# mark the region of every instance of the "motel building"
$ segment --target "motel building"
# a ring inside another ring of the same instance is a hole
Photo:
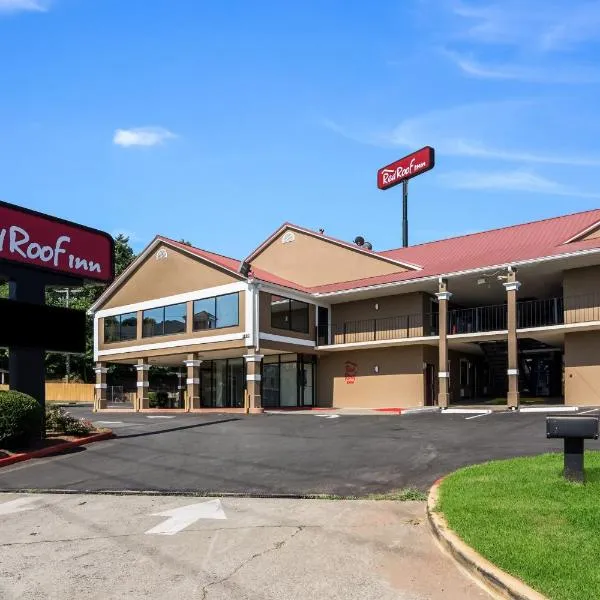
[[[383,408],[482,404],[515,406],[530,402],[600,405],[600,209],[392,250],[376,251],[286,222],[244,259],[234,259],[157,236],[128,269],[109,286],[91,310],[95,318],[96,410],[127,408],[138,411],[156,410],[156,392],[169,400],[161,406],[180,411],[259,412],[270,409],[322,407]],[[115,363],[127,368],[108,368]]]

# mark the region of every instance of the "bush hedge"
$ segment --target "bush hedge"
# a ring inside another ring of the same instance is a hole
[[[150,408],[169,408],[169,397],[167,391],[153,391],[148,393],[149,405]]]
[[[79,419],[71,415],[61,407],[54,406],[47,409],[46,414],[46,429],[53,432],[63,434],[77,436],[87,435],[93,431],[94,427],[92,423],[84,419]]]
[[[39,403],[32,397],[16,391],[0,391],[0,446],[10,449],[28,446],[34,440],[41,439],[44,425],[44,412]]]

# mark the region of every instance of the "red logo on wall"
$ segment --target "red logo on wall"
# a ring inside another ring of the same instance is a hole
[[[0,260],[57,272],[89,280],[109,282],[113,279],[113,241],[111,236],[106,233],[9,204],[0,202]]]
[[[379,189],[384,190],[394,186],[404,181],[421,174],[433,168],[435,163],[435,153],[432,147],[427,146],[386,166],[378,170],[377,175],[377,185]]]
[[[349,361],[345,361],[345,380],[346,384],[354,384],[356,377],[358,369],[358,365],[356,363]]]

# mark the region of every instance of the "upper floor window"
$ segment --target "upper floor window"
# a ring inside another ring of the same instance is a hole
[[[178,334],[186,332],[187,314],[187,306],[185,302],[180,304],[172,305],[147,310],[143,312],[142,331],[142,337],[148,337]]]
[[[271,295],[271,327],[279,329],[285,329],[302,333],[308,333],[309,325],[309,304],[279,296]]]
[[[239,293],[230,294],[214,297],[206,298],[194,301],[193,310],[193,330],[200,330],[231,327],[239,325]]]
[[[128,313],[104,318],[104,342],[109,343],[136,339],[137,335],[137,313],[134,312]]]

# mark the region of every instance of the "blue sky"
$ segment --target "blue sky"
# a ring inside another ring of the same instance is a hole
[[[286,219],[349,240],[361,234],[380,250],[401,245],[401,188],[380,192],[376,187],[376,169],[427,144],[436,147],[436,168],[410,182],[410,242],[415,243],[600,206],[600,127],[600,1],[447,0],[309,0],[293,3],[270,0],[216,2],[200,0],[0,0],[0,198],[110,231],[128,233],[139,251],[157,232],[241,258]]]

